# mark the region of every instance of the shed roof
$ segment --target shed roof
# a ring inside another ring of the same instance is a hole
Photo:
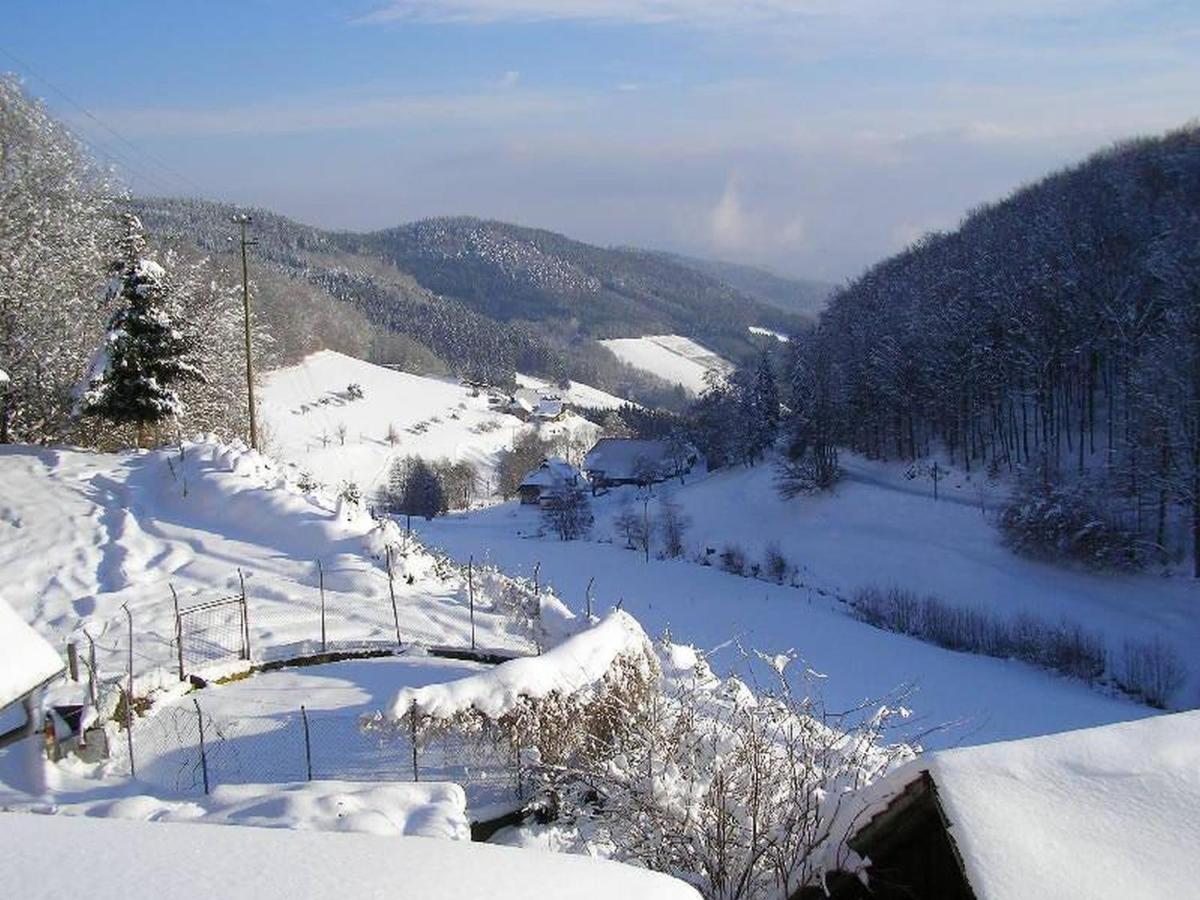
[[[4,600],[0,597],[0,709],[21,699],[61,673],[64,667],[61,657],[55,648],[24,621]]]
[[[540,467],[530,472],[522,482],[520,487],[556,487],[577,478],[579,474],[578,470],[560,458],[554,457],[544,460]]]
[[[924,770],[932,776],[970,885],[980,900],[1037,900],[1067,897],[1162,897],[1191,895],[1200,883],[1200,721],[1199,710],[1047,736],[933,753],[898,771],[890,781],[910,780]]]

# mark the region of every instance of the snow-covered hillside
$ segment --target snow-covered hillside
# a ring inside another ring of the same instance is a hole
[[[737,468],[668,488],[692,525],[685,538],[688,560],[643,562],[640,554],[625,550],[611,523],[625,498],[641,514],[633,489],[616,490],[593,501],[597,520],[592,541],[563,543],[551,537],[530,540],[542,527],[536,512],[510,505],[422,525],[424,536],[455,554],[487,552],[505,568],[528,571],[534,565],[577,607],[592,578],[597,610],[619,601],[654,633],[668,627],[673,634],[716,650],[715,666],[735,669],[740,663],[731,639],[774,654],[792,649],[814,670],[833,705],[852,705],[912,681],[916,690],[909,702],[924,725],[959,721],[962,726],[925,739],[930,746],[1014,738],[1140,717],[1151,711],[1077,682],[1019,663],[953,652],[873,628],[850,617],[844,607],[810,590],[721,572],[717,557],[727,544],[740,545],[751,564],[762,560],[767,545],[775,543],[796,567],[801,582],[844,595],[863,585],[900,586],[950,603],[992,609],[1002,616],[1030,612],[1053,626],[1064,616],[1104,635],[1112,653],[1120,653],[1124,639],[1160,636],[1190,660],[1200,642],[1194,584],[1151,576],[1101,576],[1019,559],[1003,547],[970,485],[942,485],[950,499],[936,502],[892,468],[848,459],[849,477],[829,496],[783,501],[777,496],[771,467]],[[1200,700],[1197,668],[1191,662],[1191,682],[1177,694],[1177,706]],[[695,561],[711,547],[710,566]],[[656,516],[662,487],[648,509]]]
[[[587,420],[568,412],[561,420],[531,425],[490,403],[487,393],[475,392],[453,380],[424,377],[385,368],[332,351],[320,351],[296,365],[266,373],[259,406],[267,445],[273,454],[329,486],[352,480],[369,493],[385,482],[392,460],[410,455],[471,463],[479,472],[486,496],[500,450],[510,445],[521,431],[535,427],[548,439],[567,432],[577,435],[581,444],[589,445],[599,429]],[[620,406],[620,399],[582,384],[573,384],[563,400],[589,406]],[[540,387],[546,383],[527,378],[530,387]],[[392,444],[387,437],[392,425],[397,439]],[[350,390],[352,384],[361,388],[361,397]]]
[[[101,669],[123,671],[126,621],[121,608],[127,604],[135,624],[135,667],[146,679],[175,668],[173,587],[183,607],[240,592],[239,569],[250,601],[252,647],[319,647],[321,588],[323,583],[328,639],[332,644],[395,640],[395,632],[384,553],[386,545],[396,548],[394,586],[406,641],[463,645],[470,632],[465,578],[420,549],[403,552],[405,537],[393,523],[375,523],[360,509],[341,504],[325,492],[304,493],[274,461],[243,448],[200,442],[172,450],[125,454],[104,454],[14,446],[0,448],[0,571],[5,572],[7,600],[42,635],[60,643],[73,636],[83,647],[82,627],[96,639]],[[476,610],[477,639],[482,646],[509,644],[510,622],[481,608]]]
[[[678,384],[693,394],[699,394],[704,388],[704,376],[710,369],[722,373],[730,372],[733,366],[717,354],[688,338],[678,335],[651,335],[638,338],[626,338],[603,340],[603,344],[625,363],[653,374],[671,383]]]

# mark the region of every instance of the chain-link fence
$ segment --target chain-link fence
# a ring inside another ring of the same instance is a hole
[[[521,781],[517,761],[501,748],[454,733],[421,739],[415,748],[411,735],[400,729],[369,727],[370,719],[342,712],[300,710],[261,716],[233,718],[214,717],[205,712],[198,700],[173,706],[136,723],[133,732],[137,777],[165,795],[188,796],[209,793],[220,785],[290,783],[311,780],[333,780],[379,782],[451,781],[461,784],[473,803],[507,800],[519,795]],[[122,740],[114,746],[114,761],[119,768],[127,765],[128,744]]]

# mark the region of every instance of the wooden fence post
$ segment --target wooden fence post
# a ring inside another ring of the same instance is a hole
[[[410,705],[410,737],[412,748],[412,759],[413,779],[414,783],[419,781],[418,750],[417,742],[418,738],[417,720],[418,710],[415,698]]]
[[[393,613],[396,640],[398,647],[403,647],[398,617],[398,612],[394,588],[394,579],[392,561],[392,549],[390,545],[385,546],[387,565],[387,571],[389,586],[389,591]]]
[[[173,585],[169,585],[173,597],[175,621],[175,637],[177,646],[178,668],[178,677],[181,682],[185,680],[184,657],[182,630],[182,622],[180,614],[179,603],[177,594]]]
[[[74,682],[79,682],[79,668],[77,647],[75,642],[72,641],[67,644],[67,654],[68,668],[70,679]]]
[[[586,617],[590,620],[592,616],[592,592],[595,579],[595,576],[592,576],[588,583],[586,591]]]
[[[311,747],[311,743],[308,718],[305,706],[301,705],[300,709],[302,718],[304,736],[305,756],[307,780],[311,782],[313,778]]]
[[[321,638],[322,652],[326,652],[327,647],[325,594],[323,576],[323,567],[320,559],[316,559],[319,576],[320,604]]]
[[[248,621],[248,606],[244,578],[241,568],[239,566],[238,570],[241,593],[243,652],[242,658],[249,662],[251,658],[250,632]]]
[[[88,640],[89,644],[89,658],[88,662],[89,674],[89,695],[93,706],[98,706],[98,678],[94,638],[85,629],[84,633]]]
[[[474,606],[473,569],[473,555],[469,556],[468,571],[469,607],[471,638],[470,646],[473,652],[476,648],[476,636]]]
[[[209,777],[206,753],[205,737],[203,716],[197,700],[194,696],[193,701],[197,715],[199,734],[199,743],[204,792],[207,796],[210,792]]]
[[[126,614],[129,626],[128,667],[128,685],[126,693],[126,720],[127,742],[130,764],[130,777],[136,777],[136,770],[132,735],[133,717],[134,682],[133,659],[133,623],[132,616],[127,604],[123,604],[122,608]]]

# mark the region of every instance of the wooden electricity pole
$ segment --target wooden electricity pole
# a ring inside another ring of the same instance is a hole
[[[247,390],[249,414],[249,441],[251,449],[257,449],[256,409],[254,396],[251,327],[250,303],[248,285],[247,247],[258,243],[254,241],[247,241],[246,232],[247,226],[252,220],[248,214],[234,214],[232,221],[240,226],[240,237],[242,268],[242,286],[244,313],[244,330]]]

